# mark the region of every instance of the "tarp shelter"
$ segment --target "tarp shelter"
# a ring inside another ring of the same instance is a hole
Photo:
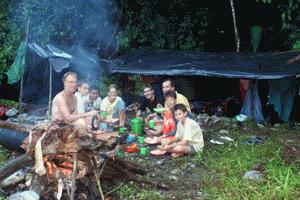
[[[109,69],[111,73],[123,73],[132,74],[155,75],[184,76],[220,77],[227,78],[249,79],[260,80],[265,79],[269,80],[280,79],[284,80],[292,78],[294,82],[296,78],[300,73],[300,62],[294,62],[290,64],[288,61],[294,58],[300,54],[299,52],[291,52],[263,53],[254,54],[234,53],[219,53],[197,52],[162,50],[139,50],[133,53],[124,55],[113,62]],[[263,121],[261,104],[258,95],[258,87],[256,82],[255,87],[251,86],[251,90],[248,91],[244,105],[241,113],[251,116],[255,121],[259,122]],[[279,105],[281,104],[285,104],[279,101],[275,104],[275,110],[279,113],[279,117],[283,113],[290,113],[293,101],[293,94],[295,94],[295,89],[290,93],[291,105]],[[281,91],[275,91],[278,92],[277,96],[286,94],[284,93],[279,93]],[[226,89],[224,85],[222,90]],[[287,121],[287,117],[285,117],[285,121]]]
[[[267,53],[252,54],[232,53],[219,53],[197,52],[163,50],[140,50],[133,53],[124,55],[110,65],[109,72],[114,73],[143,74],[144,75],[163,75],[178,76],[187,75],[217,77],[251,79],[278,79],[290,77],[296,77],[300,72],[300,62],[289,65],[287,61],[295,57],[300,54],[300,52],[289,52]]]
[[[68,71],[75,71],[80,77],[91,78],[91,75],[96,78],[100,73],[99,63],[96,56],[87,55],[82,49],[74,49],[67,52],[60,49],[52,45],[44,45],[42,46],[35,43],[31,43],[26,45],[26,50],[24,70],[24,79],[22,99],[23,103],[36,106],[34,107],[44,106],[44,107],[48,106],[50,96],[51,100],[63,87],[62,79],[62,75]],[[13,74],[18,78],[17,74]],[[13,79],[16,77],[8,77]],[[15,80],[19,82],[19,79]]]
[[[110,73],[120,73],[150,75],[189,76],[198,76],[249,79],[280,79],[294,77],[300,74],[300,63],[296,62],[292,64],[287,64],[289,60],[299,55],[299,52],[288,52],[266,53],[253,54],[231,53],[216,53],[163,50],[149,50],[141,49],[131,53],[120,56],[118,59],[105,60],[103,59],[97,60],[97,56],[92,56],[81,49],[74,51],[63,51],[51,45],[41,46],[34,43],[27,45],[26,62],[24,74],[24,84],[22,100],[26,103],[37,105],[43,104],[47,105],[49,101],[49,97],[53,98],[56,93],[62,89],[61,77],[67,71],[76,71],[81,77],[81,72],[85,72],[87,77],[99,74],[103,71]],[[53,68],[51,76],[50,69]],[[95,80],[92,77],[88,80]]]

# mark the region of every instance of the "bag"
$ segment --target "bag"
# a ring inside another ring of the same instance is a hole
[[[4,118],[5,117],[6,117],[5,113],[10,109],[4,105],[0,105],[0,119]]]

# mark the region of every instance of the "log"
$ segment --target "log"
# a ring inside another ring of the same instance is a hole
[[[28,125],[24,124],[16,123],[13,122],[0,120],[0,128],[3,128],[15,130],[22,132],[26,132],[29,133],[33,128],[33,126],[32,125]]]
[[[15,172],[28,166],[33,165],[34,161],[33,161],[32,157],[26,154],[24,154],[20,156],[13,159],[9,161],[0,168],[0,181],[1,181],[7,177]]]

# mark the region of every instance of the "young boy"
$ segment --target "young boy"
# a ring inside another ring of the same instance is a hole
[[[174,108],[175,112],[175,117],[178,122],[176,133],[175,137],[167,140],[161,147],[160,145],[160,149],[172,153],[172,157],[178,157],[184,154],[191,154],[202,151],[204,146],[202,131],[198,123],[188,117],[187,116],[188,113],[186,107],[182,104],[176,104]]]
[[[165,103],[167,111],[163,115],[165,121],[168,117],[169,125],[169,127],[163,127],[165,128],[165,132],[161,130],[159,131],[150,130],[146,130],[146,134],[150,136],[157,135],[155,136],[159,135],[163,134],[164,135],[160,138],[163,139],[167,137],[172,136],[174,137],[176,133],[176,130],[178,122],[176,118],[175,117],[175,110],[174,110],[176,103],[177,95],[175,91],[167,91],[165,95]],[[192,115],[189,111],[186,116],[192,119]],[[174,128],[170,127],[171,124],[175,124],[175,126]],[[162,141],[161,141],[162,143],[164,142]]]
[[[77,85],[78,85],[77,92],[76,91],[75,95],[77,99],[77,103],[76,107],[77,111],[77,114],[81,114],[85,113],[85,104],[88,100],[88,95],[87,97],[89,90],[89,84],[86,80],[80,79]]]
[[[90,89],[90,92],[88,96],[88,100],[85,105],[85,112],[87,112],[91,110],[100,110],[101,102],[102,100],[100,96],[100,92],[98,88],[94,86],[93,85]]]

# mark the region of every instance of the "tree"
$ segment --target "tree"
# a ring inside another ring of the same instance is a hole
[[[9,66],[13,61],[20,41],[20,35],[21,35],[19,31],[16,27],[14,23],[11,22],[9,18],[10,8],[10,1],[8,0],[4,0],[0,1],[0,31],[1,29],[0,36],[0,67],[1,65],[0,72],[0,83],[1,85],[1,80],[3,80],[5,74]]]
[[[236,52],[239,52],[240,50],[240,40],[237,26],[236,17],[235,11],[234,4],[233,0],[230,0],[231,9],[232,13],[233,21],[234,28],[234,32],[236,43]]]

